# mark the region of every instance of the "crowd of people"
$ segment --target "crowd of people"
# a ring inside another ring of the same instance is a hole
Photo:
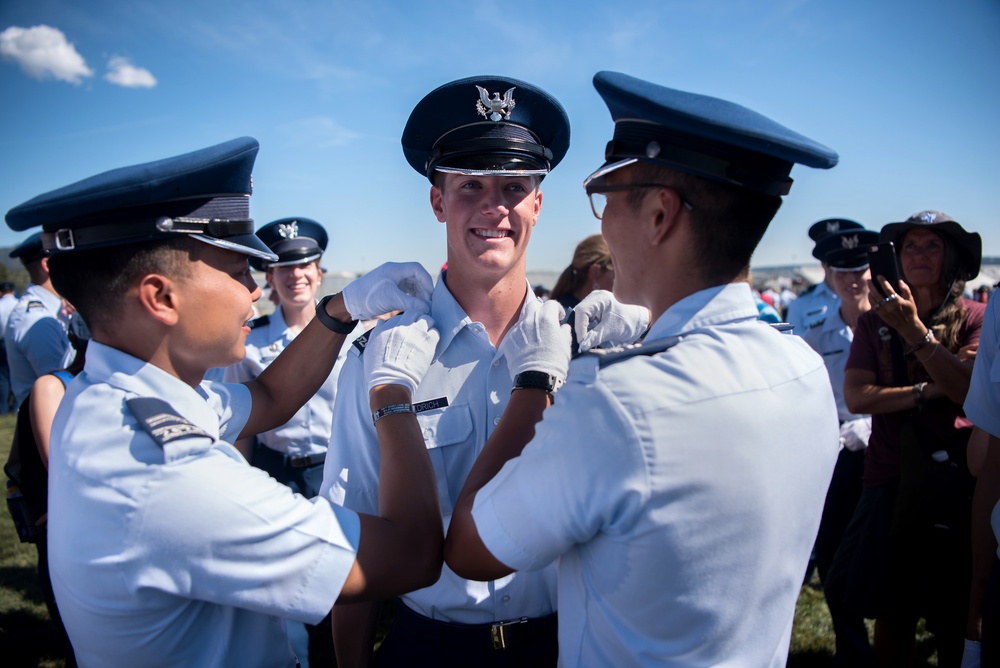
[[[819,573],[834,624],[839,665],[905,665],[913,660],[915,624],[923,617],[937,640],[940,666],[993,665],[1000,569],[988,515],[1000,498],[996,305],[965,298],[965,283],[980,271],[982,238],[941,212],[924,211],[875,231],[846,219],[823,219],[808,229],[826,280],[806,292],[752,289],[751,256],[791,186],[794,165],[829,170],[839,161],[836,152],[740,105],[604,71],[593,80],[615,124],[602,164],[583,184],[602,233],[583,238],[551,292],[527,284],[526,252],[543,207],[541,184],[570,148],[569,114],[553,96],[528,82],[493,75],[448,82],[419,99],[401,133],[404,158],[429,186],[431,212],[447,229],[447,262],[437,282],[417,263],[386,263],[334,294],[319,297],[328,232],[317,220],[289,216],[255,228],[249,203],[257,140],[242,138],[165,160],[113,170],[44,194],[8,211],[7,224],[18,232],[42,227],[15,250],[32,278],[3,329],[14,397],[49,486],[37,516],[40,573],[78,665],[440,666],[785,665],[800,586],[811,563]],[[900,278],[871,273],[869,250],[892,241]],[[276,310],[258,318],[255,303],[263,294],[250,269],[263,270]],[[374,654],[381,605],[392,603],[391,626]],[[780,439],[770,416],[787,415]],[[864,619],[877,620],[871,643]]]

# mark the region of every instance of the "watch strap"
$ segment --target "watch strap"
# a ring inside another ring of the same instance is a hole
[[[326,328],[335,333],[345,335],[352,333],[356,327],[358,322],[357,320],[353,320],[347,323],[342,322],[334,318],[327,313],[326,308],[326,303],[336,295],[327,295],[320,300],[316,307],[316,317]]]

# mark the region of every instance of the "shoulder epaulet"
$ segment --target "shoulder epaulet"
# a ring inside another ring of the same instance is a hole
[[[371,335],[372,330],[368,330],[356,338],[352,344],[357,351],[359,355],[363,354],[368,341]]]
[[[268,326],[270,321],[269,315],[264,315],[250,321],[249,325],[251,329]]]
[[[30,299],[27,303],[25,307],[26,311],[28,311],[39,308],[46,308],[43,302],[39,300],[35,299]]]
[[[175,440],[192,436],[206,437],[211,438],[209,434],[180,415],[166,402],[160,399],[151,397],[139,397],[126,400],[126,404],[143,428],[161,448]]]
[[[682,339],[680,335],[666,338],[634,344],[620,348],[602,349],[593,349],[585,354],[597,356],[599,368],[604,368],[637,356],[649,356],[663,352],[674,346]]]
[[[811,293],[817,288],[819,284],[818,283],[810,286],[803,291],[797,295],[800,297]]]

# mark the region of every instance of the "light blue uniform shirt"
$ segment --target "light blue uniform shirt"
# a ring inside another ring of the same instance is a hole
[[[61,319],[62,299],[39,285],[31,284],[11,311],[4,335],[4,340],[7,352],[12,390],[15,396],[15,411],[31,390],[35,380],[41,376],[67,367],[74,357],[74,352],[66,334],[66,323]]]
[[[572,362],[567,381],[537,427],[535,438],[477,494],[472,516],[482,541],[496,558],[515,569],[537,569],[559,560],[559,663],[563,666],[785,666],[795,606],[819,523],[837,452],[838,423],[826,369],[819,357],[798,337],[784,335],[759,320],[749,285],[740,283],[698,291],[670,307],[653,325],[642,347],[679,335],[680,342],[660,354],[635,354],[600,369],[600,355],[586,355]],[[787,415],[786,427],[776,434],[770,415]]]
[[[91,340],[84,371],[71,382],[53,423],[49,476],[49,564],[59,609],[81,666],[295,666],[282,617],[317,624],[332,607],[353,565],[361,527],[357,515],[322,500],[308,501],[246,462],[231,444],[247,421],[251,398],[245,386],[207,382],[194,389],[161,369]],[[200,431],[159,446],[143,428],[124,401],[138,397],[160,398]]]
[[[278,452],[289,455],[312,455],[326,452],[329,441],[337,381],[349,343],[345,344],[331,373],[317,392],[287,423],[276,429],[256,435],[259,442]],[[285,323],[280,305],[269,317],[266,325],[255,325],[248,336],[246,343],[246,355],[243,360],[225,369],[222,377],[225,382],[241,383],[254,379],[290,344],[294,336]]]
[[[838,307],[823,320],[814,323],[801,335],[805,340],[823,359],[828,371],[837,406],[839,419],[844,422],[866,417],[865,415],[855,414],[848,410],[844,397],[845,368],[853,340],[853,332],[840,315]]]
[[[824,280],[808,292],[801,295],[789,304],[785,317],[786,321],[794,327],[793,333],[802,336],[811,324],[839,308],[840,299]]]
[[[500,418],[510,396],[512,383],[503,349],[496,350],[481,323],[471,321],[456,301],[441,279],[433,292],[431,314],[441,338],[432,364],[414,394],[414,404],[445,399],[448,406],[421,411],[417,415],[434,470],[446,531],[457,497],[475,461]],[[352,346],[341,373],[331,446],[326,459],[321,495],[358,512],[377,513],[379,450],[371,415],[363,361],[356,346]],[[476,624],[526,617],[541,617],[556,610],[556,582],[554,566],[531,572],[514,574],[491,582],[478,582],[462,579],[445,566],[436,584],[401,597],[408,607],[429,618],[457,623]],[[526,282],[526,298],[535,298]]]

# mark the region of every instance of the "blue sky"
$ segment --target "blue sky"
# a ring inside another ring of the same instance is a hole
[[[983,236],[986,255],[1000,255],[1000,115],[1000,4],[995,0],[772,0],[670,0],[488,3],[453,0],[339,2],[192,0],[151,1],[1,0],[0,5],[0,212],[36,195],[111,168],[167,157],[249,134],[260,141],[251,211],[258,224],[286,216],[309,216],[326,225],[332,241],[324,265],[330,270],[363,271],[385,261],[418,260],[434,273],[445,257],[444,226],[437,223],[428,206],[428,183],[404,161],[398,140],[411,108],[424,94],[446,81],[479,74],[503,74],[532,82],[554,94],[569,111],[573,140],[565,160],[543,183],[544,206],[529,249],[529,270],[557,270],[567,265],[578,240],[600,230],[581,187],[582,179],[600,164],[613,122],[590,80],[597,70],[616,70],[672,87],[734,100],[838,151],[842,162],[832,170],[793,169],[795,184],[754,257],[754,266],[812,262],[807,226],[822,218],[843,215],[874,229],[923,209],[941,209]],[[0,225],[0,246],[13,245],[25,236]]]

